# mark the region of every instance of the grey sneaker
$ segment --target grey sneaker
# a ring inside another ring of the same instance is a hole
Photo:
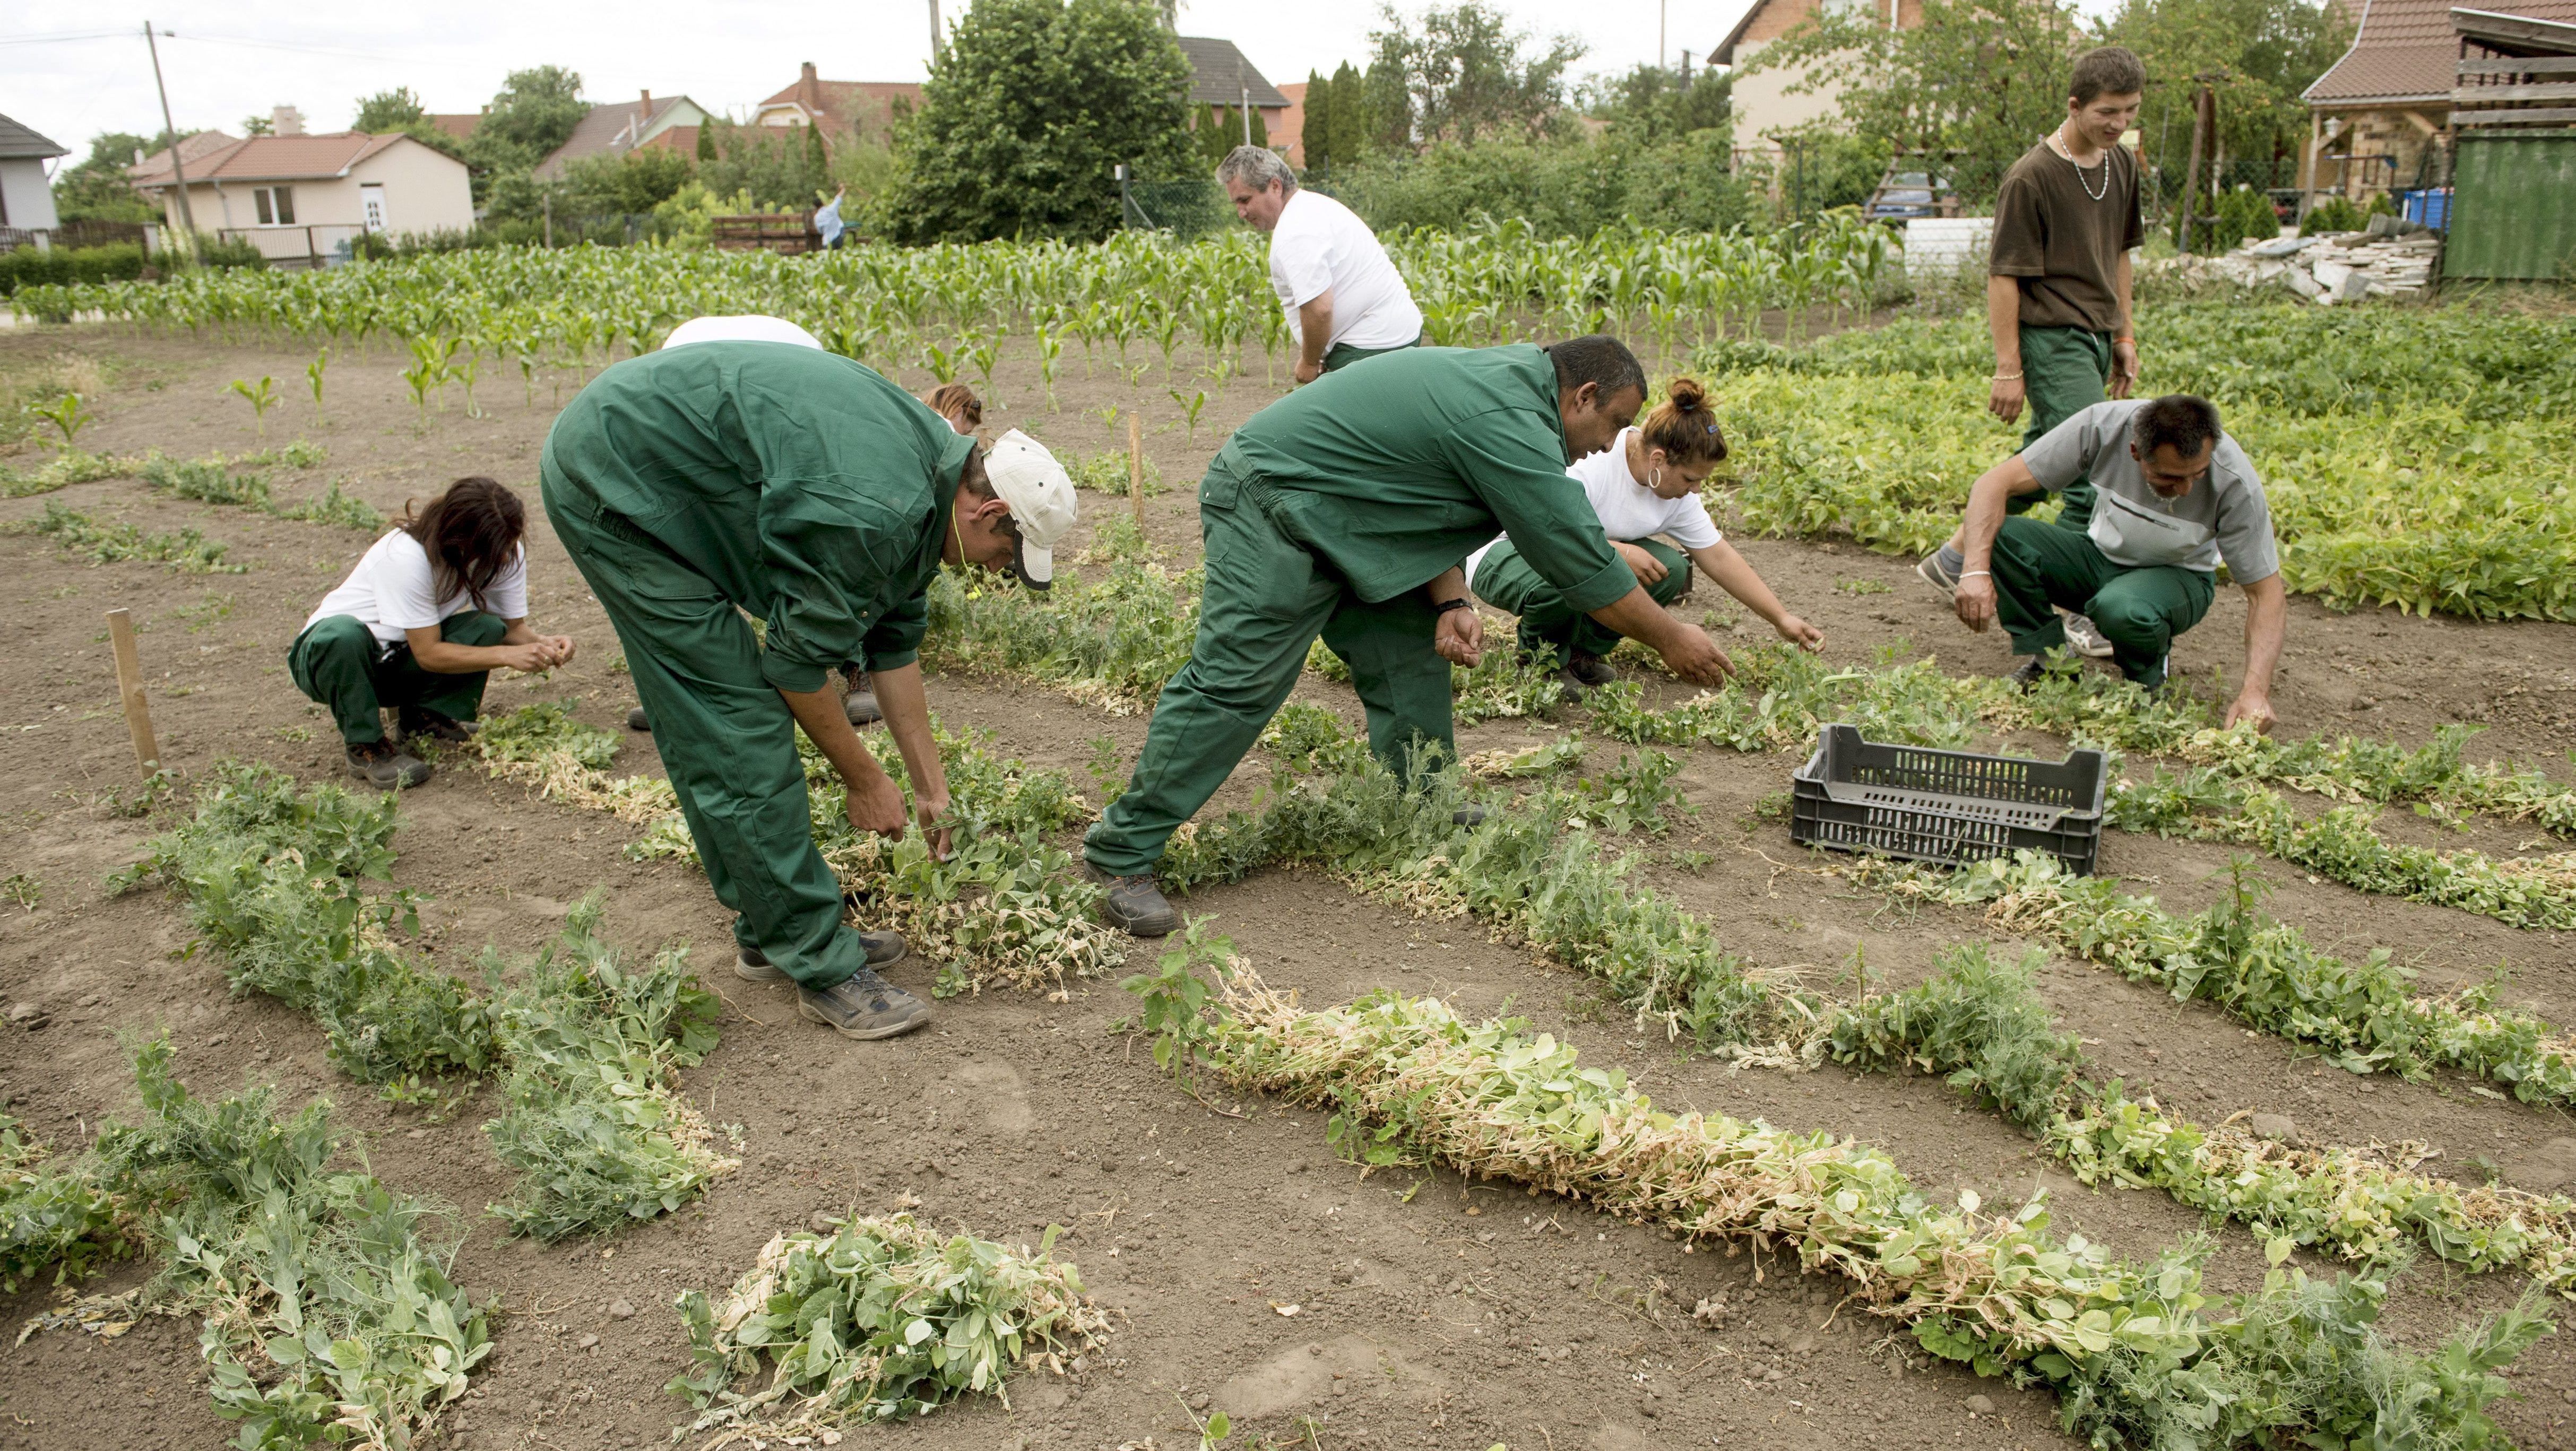
[[[1922,559],[1916,567],[1916,573],[1923,581],[1946,599],[1954,597],[1960,581],[1959,569],[1948,564],[1943,558],[1944,550],[1938,550]]]
[[[1179,917],[1149,874],[1118,876],[1108,874],[1086,863],[1084,872],[1093,881],[1108,889],[1102,908],[1102,917],[1112,926],[1138,937],[1163,937],[1178,929]]]
[[[845,715],[852,726],[863,726],[877,722],[884,717],[872,690],[857,690],[845,696]]]
[[[2078,654],[2095,659],[2107,659],[2115,654],[2114,646],[2087,616],[2080,614],[2069,614],[2064,617],[2064,630],[2068,646]]]
[[[1565,672],[1586,687],[1596,687],[1613,683],[1619,679],[1619,672],[1601,656],[1581,651],[1573,651]]]
[[[392,790],[417,786],[431,778],[431,765],[401,749],[391,741],[380,740],[372,743],[344,745],[344,760],[349,774],[380,790]]]
[[[1581,703],[1588,695],[1592,686],[1569,665],[1556,670],[1552,677],[1560,686],[1565,700],[1570,703]]]
[[[889,966],[903,959],[909,950],[901,934],[889,931],[861,931],[858,935],[865,951],[865,965],[872,969]],[[771,982],[784,980],[787,974],[756,948],[739,948],[734,970],[738,978],[754,982]]]
[[[872,969],[862,968],[848,979],[824,989],[799,989],[799,1012],[805,1019],[824,1024],[845,1038],[872,1040],[897,1036],[926,1026],[931,1016],[930,1005],[887,982]]]
[[[630,710],[625,721],[630,730],[649,733],[651,729],[650,720],[644,708],[640,704]]]

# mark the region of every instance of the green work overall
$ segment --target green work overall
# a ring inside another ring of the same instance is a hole
[[[2025,449],[2079,411],[2107,400],[2107,385],[2113,362],[2113,337],[2076,326],[2020,326],[2019,331],[2027,422],[2021,446]],[[2088,480],[2077,479],[2060,492],[2059,526],[2082,535],[2089,525],[2094,506],[2094,488]],[[2028,509],[2046,494],[2009,496],[2006,509],[2014,514]]]
[[[704,869],[719,900],[737,912],[736,935],[806,988],[828,988],[864,965],[864,948],[842,921],[841,887],[815,846],[794,718],[780,692],[821,689],[831,668],[852,660],[889,670],[915,661],[963,462],[973,443],[894,385],[853,361],[790,343],[698,343],[621,362],[598,376],[555,423],[541,461],[541,488],[550,523],[614,626]],[[765,621],[765,648],[745,615]]]
[[[2007,517],[2001,524],[1989,560],[1997,598],[1997,618],[2011,637],[2014,654],[2035,655],[2066,643],[2060,608],[2088,616],[2114,648],[2113,659],[2128,679],[2153,690],[2163,684],[2171,641],[2197,624],[2211,605],[2216,590],[2212,573],[2172,566],[2132,567],[2113,563],[2087,535],[2022,517]]]
[[[1471,586],[1479,598],[1518,617],[1520,650],[1534,654],[1542,644],[1553,651],[1551,664],[1562,667],[1577,653],[1607,657],[1622,637],[1615,631],[1565,603],[1564,595],[1537,573],[1509,539],[1496,543],[1480,562]],[[1668,606],[1689,593],[1693,564],[1684,552],[1653,538],[1624,541],[1644,549],[1667,567],[1662,579],[1644,586],[1656,604]]]
[[[345,744],[368,745],[385,739],[381,711],[387,707],[419,709],[458,722],[477,717],[489,672],[438,673],[419,665],[407,642],[384,643],[357,617],[343,614],[316,619],[295,639],[288,653],[290,677],[301,692],[330,709]],[[467,647],[492,647],[502,642],[509,626],[499,616],[468,609],[439,622],[443,641]]]
[[[1418,335],[1415,340],[1388,348],[1370,349],[1359,348],[1346,343],[1338,343],[1331,346],[1321,361],[1321,372],[1328,374],[1363,360],[1419,346],[1421,341]]]
[[[1169,838],[1222,784],[1292,688],[1312,642],[1320,635],[1349,665],[1368,716],[1372,749],[1391,769],[1410,771],[1423,744],[1451,747],[1449,665],[1432,650],[1436,613],[1421,589],[1501,531],[1523,540],[1531,563],[1578,609],[1601,609],[1635,589],[1634,575],[1609,547],[1580,484],[1568,476],[1553,364],[1536,346],[1482,349],[1409,348],[1382,355],[1365,368],[1325,376],[1265,408],[1221,448],[1200,487],[1207,576],[1192,657],[1164,688],[1131,784],[1086,836],[1085,857],[1102,872],[1121,876],[1149,873]]]

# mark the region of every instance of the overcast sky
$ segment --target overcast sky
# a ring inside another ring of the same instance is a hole
[[[318,6],[307,0],[157,0],[148,14],[156,28],[177,32],[160,43],[172,110],[182,129],[217,127],[238,134],[242,117],[295,104],[312,131],[346,128],[360,96],[408,84],[436,111],[473,111],[490,98],[508,70],[552,62],[576,69],[594,101],[678,93],[733,115],[793,81],[805,59],[831,79],[919,80],[930,54],[928,0],[849,0],[827,5],[711,5],[702,0],[624,0],[615,4],[443,0],[431,5]],[[0,24],[0,111],[84,155],[89,137],[105,129],[150,134],[161,124],[139,14],[61,0],[22,0]],[[1190,0],[1181,7],[1182,33],[1232,38],[1275,84],[1364,57],[1365,35],[1377,19],[1376,0],[1299,0],[1292,4]],[[1589,45],[1585,69],[1622,70],[1656,54],[1659,0],[1506,0],[1506,8],[1535,32],[1571,31]],[[1669,47],[1712,48],[1751,0],[1661,0],[1669,6]],[[26,39],[106,32],[121,33],[98,39]],[[942,0],[948,17],[963,14],[966,0]]]

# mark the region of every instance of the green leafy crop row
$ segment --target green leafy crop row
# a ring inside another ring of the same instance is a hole
[[[2190,1244],[2142,1265],[2118,1261],[2080,1236],[2056,1239],[2039,1197],[2006,1218],[1984,1219],[1972,1194],[1954,1212],[1929,1202],[1882,1151],[1825,1133],[1801,1134],[1716,1116],[1659,1112],[1616,1071],[1583,1068],[1572,1049],[1515,1021],[1462,1022],[1441,1002],[1378,993],[1348,1006],[1303,1012],[1286,999],[1238,981],[1193,1032],[1200,1061],[1226,1083],[1326,1107],[1345,1151],[1370,1162],[1434,1162],[1588,1203],[1605,1212],[1693,1237],[1794,1253],[1804,1269],[1841,1275],[1863,1309],[1904,1323],[1933,1352],[2056,1394],[2065,1426],[2100,1447],[2264,1444],[2471,1446],[2496,1444],[2485,1408],[2508,1389],[2499,1371],[2550,1326],[2528,1307],[2455,1333],[2435,1357],[2412,1356],[2372,1328],[2386,1283],[2370,1276],[2322,1282],[2280,1265],[2289,1245],[2278,1243],[2262,1291],[2213,1307],[2199,1280],[2204,1246]]]
[[[390,879],[397,805],[391,793],[365,798],[330,784],[306,788],[272,768],[222,767],[200,786],[194,816],[153,841],[149,855],[119,877],[127,889],[157,879],[184,897],[200,941],[221,951],[235,992],[259,991],[312,1014],[327,1034],[334,1063],[397,1100],[430,1101],[464,1093],[495,1067],[508,1070],[508,1108],[484,1129],[500,1158],[520,1175],[510,1200],[494,1208],[515,1230],[551,1238],[579,1231],[603,1232],[674,1208],[732,1165],[713,1151],[704,1125],[676,1093],[677,1069],[698,1062],[716,1043],[716,1004],[673,950],[641,970],[624,967],[597,934],[598,904],[577,906],[557,943],[515,973],[487,954],[479,983],[440,971],[403,950],[401,934],[416,928],[417,900],[407,892],[369,889]]]
[[[93,1156],[59,1160],[14,1117],[0,1112],[0,1294],[12,1294],[39,1279],[50,1266],[55,1285],[78,1279],[131,1251],[132,1226],[103,1180]]]
[[[40,517],[8,526],[14,532],[30,531],[52,537],[63,551],[87,558],[93,564],[132,561],[158,562],[177,572],[200,574],[241,574],[249,571],[249,565],[225,563],[226,544],[207,540],[199,530],[186,526],[174,533],[148,533],[126,520],[100,524],[85,514],[49,501]]]
[[[2069,875],[2054,859],[2026,853],[1968,865],[1952,872],[1859,857],[1843,868],[1848,875],[1905,899],[1985,908],[1988,920],[2007,929],[2039,936],[2064,950],[2170,992],[2179,1000],[2205,1000],[2259,1029],[2324,1051],[2333,1063],[2355,1073],[2392,1072],[2422,1080],[2437,1065],[2487,1077],[2528,1103],[2576,1104],[2576,1041],[2527,1010],[2496,1008],[2492,984],[2443,997],[2414,993],[2411,970],[2397,966],[2383,948],[2358,961],[2319,952],[2296,927],[2264,919],[2255,907],[2264,886],[2238,862],[2226,897],[2203,913],[2184,918],[2163,912],[2151,897],[2125,895],[2108,879]]]
[[[328,524],[367,532],[384,528],[385,517],[371,505],[346,493],[337,479],[319,497],[288,505],[276,501],[266,477],[260,473],[236,471],[221,455],[193,460],[170,460],[154,450],[136,471],[148,487],[175,497],[220,505],[239,506],[282,519]],[[310,466],[304,461],[319,463],[320,449],[299,440],[283,451],[292,466]]]

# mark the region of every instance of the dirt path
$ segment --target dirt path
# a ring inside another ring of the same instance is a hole
[[[721,1050],[688,1077],[691,1096],[745,1135],[745,1167],[685,1212],[602,1241],[519,1245],[478,1214],[506,1185],[475,1127],[496,1107],[490,1090],[442,1124],[381,1105],[329,1067],[311,1021],[265,1000],[231,1000],[169,899],[100,893],[150,830],[111,803],[133,780],[100,623],[111,605],[135,611],[167,761],[186,773],[238,755],[325,777],[338,763],[330,726],[284,679],[283,648],[367,540],[350,532],[158,498],[127,478],[0,504],[9,521],[59,505],[157,530],[200,527],[251,573],[187,576],[138,562],[92,567],[25,533],[0,538],[11,676],[0,696],[0,791],[9,866],[43,883],[37,910],[0,903],[0,1002],[45,1008],[41,1030],[0,1027],[0,1100],[65,1146],[132,1101],[119,1035],[170,1029],[183,1075],[202,1092],[256,1079],[334,1098],[385,1180],[456,1204],[472,1221],[455,1277],[508,1312],[448,1445],[659,1446],[682,1405],[659,1389],[687,1360],[672,1294],[729,1283],[770,1235],[818,1212],[916,1198],[929,1219],[1019,1241],[1053,1223],[1120,1329],[1081,1375],[843,1442],[968,1447],[1184,1446],[1182,1405],[1207,1395],[1285,1446],[1312,1416],[1316,1445],[1597,1448],[1731,1444],[1953,1448],[2061,1445],[2050,1403],[1935,1365],[1775,1261],[1703,1254],[1506,1187],[1340,1164],[1315,1113],[1254,1101],[1233,1121],[1191,1102],[1109,1029],[1126,997],[1096,980],[1061,1004],[998,994],[943,1003],[934,1031],[882,1045],[846,1045],[796,1020],[784,994],[721,973],[728,923],[696,872],[622,860],[625,828],[456,771],[404,798],[398,882],[427,892],[435,957],[462,968],[489,942],[524,951],[589,890],[608,893],[608,935],[636,948],[685,939],[732,1005]],[[1515,1011],[1641,1079],[1659,1103],[1841,1131],[1888,1148],[1926,1190],[2012,1201],[2045,1182],[2065,1228],[2142,1255],[2199,1227],[2163,1194],[2081,1190],[2007,1126],[1927,1080],[1728,1071],[1639,1033],[1583,980],[1453,923],[1419,922],[1314,876],[1279,871],[1194,898],[1270,981],[1328,1003],[1380,986],[1450,997],[1466,1012]],[[2576,1184],[2576,1132],[2560,1114],[2477,1097],[2463,1080],[2364,1082],[2084,965],[2053,963],[2042,989],[2099,1060],[2205,1122],[2245,1109],[2285,1112],[2318,1141],[2425,1138],[2458,1174],[2482,1163],[2528,1189]],[[2279,702],[2287,730],[2350,730],[2417,743],[2446,720],[2491,722],[2475,749],[2556,764],[2576,712],[2576,631],[2331,613],[2297,601]],[[1758,961],[1915,978],[1947,944],[1996,938],[1963,913],[1900,913],[1813,868],[1752,806],[1784,786],[1790,758],[1691,751],[1680,784],[1700,813],[1640,868]],[[382,350],[335,350],[322,419],[298,386],[268,432],[325,443],[324,466],[273,475],[282,496],[337,480],[385,510],[472,471],[532,489],[552,389],[499,378],[423,422]],[[0,1447],[220,1443],[187,1323],[152,1320],[115,1342],[46,1333],[0,1355]],[[219,391],[230,377],[300,378],[311,352],[28,329],[0,335],[0,364],[68,346],[104,357],[112,386],[86,448],[192,456],[251,447],[248,409]],[[2275,913],[2353,951],[2386,945],[2442,986],[2511,967],[2509,997],[2576,1020],[2576,950],[2560,936],[2356,893],[2267,862]],[[1959,671],[2004,669],[2001,643],[1957,633],[1896,560],[1849,548],[1753,540],[1747,556],[1854,663],[1907,636]],[[1144,726],[998,682],[939,678],[932,691],[945,722],[991,729],[1001,750],[1082,777],[1095,736],[1132,755]],[[606,624],[542,526],[532,544],[534,618],[581,641],[583,658],[550,681],[497,681],[490,707],[561,697],[613,725],[629,701]],[[1067,363],[1054,413],[1009,363],[986,432],[1020,425],[1070,453],[1124,446],[1127,388]],[[1187,428],[1151,378],[1141,400],[1162,475],[1186,485],[1222,436],[1266,398],[1257,360]],[[2422,1264],[2400,1285],[2387,1325],[2419,1350],[2516,1289]],[[2560,1335],[2524,1355],[2503,1421],[2521,1446],[2567,1443],[2576,1350]],[[2185,908],[2207,901],[2225,852],[2117,834],[2107,868]],[[2235,669],[2242,612],[2224,597],[2176,666]],[[2234,1230],[2218,1235],[2212,1281],[2243,1288],[2260,1278],[2258,1245]],[[1150,503],[1150,536],[1185,551],[1196,532],[1185,487]],[[1714,1332],[1690,1323],[1689,1307],[1722,1288],[1737,1310]],[[1500,721],[1467,734],[1468,750],[1528,740],[1532,726]],[[2458,841],[2509,851],[2529,833],[2485,827]],[[619,769],[657,771],[648,740],[630,736]],[[0,1301],[3,1326],[49,1301],[39,1290]],[[1349,697],[1310,679],[1300,692],[1357,717]],[[1253,765],[1219,802],[1241,801],[1266,773]],[[922,989],[932,969],[916,958],[893,975]],[[2436,838],[2401,811],[2387,827]]]

